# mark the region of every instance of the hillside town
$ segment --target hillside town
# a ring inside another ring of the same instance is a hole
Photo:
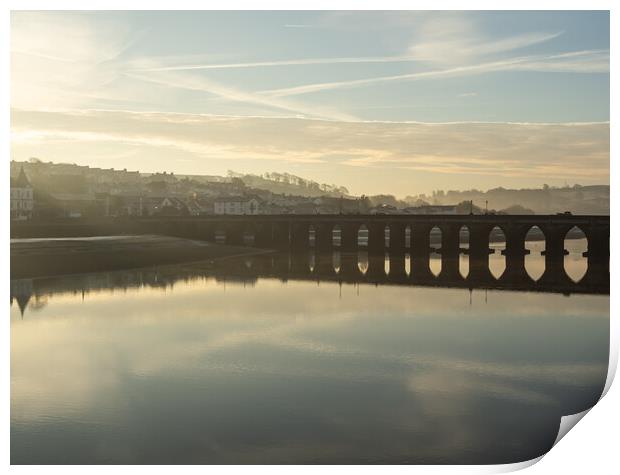
[[[280,193],[246,184],[243,178],[232,173],[227,177],[205,176],[187,176],[164,172],[149,174],[126,170],[104,169],[79,165],[47,162],[33,159],[25,162],[11,161],[11,220],[95,217],[132,217],[178,215],[195,216],[217,214],[250,215],[263,214],[307,214],[419,212],[432,213],[455,213],[455,206],[429,206],[419,209],[401,209],[382,203],[374,206],[368,198],[351,196],[345,188],[306,182],[300,183],[299,177],[293,177],[286,182],[289,193]],[[269,179],[254,177],[245,180],[256,182],[275,183],[274,188],[282,188],[282,182],[272,178],[292,175],[266,174]]]
[[[354,196],[343,186],[321,184],[285,173],[266,173],[261,176],[229,172],[227,176],[191,175],[178,175],[172,172],[144,173],[137,171],[107,169],[71,164],[46,162],[33,158],[27,161],[10,161],[11,220],[43,220],[71,218],[174,216],[285,214],[478,214],[486,213],[525,214],[562,212],[569,210],[589,214],[609,214],[609,186],[578,186],[555,189],[544,188],[536,190],[507,190],[500,188],[486,192],[472,190],[468,192],[438,191],[430,195],[416,195],[400,200],[391,195]]]

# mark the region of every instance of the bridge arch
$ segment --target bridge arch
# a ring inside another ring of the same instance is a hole
[[[340,274],[340,273],[342,266],[341,255],[339,250],[337,250],[333,252],[332,257],[332,264],[334,271],[336,274]]]
[[[409,224],[405,226],[404,234],[406,235],[404,237],[405,241],[405,248],[407,249],[411,249],[412,245],[412,228]]]
[[[470,233],[468,225],[462,225],[459,230],[459,246],[460,250],[459,255],[459,273],[463,278],[467,278],[469,271],[469,253]]]
[[[333,226],[332,231],[332,246],[335,248],[341,248],[342,246],[342,226],[339,224],[337,224]]]
[[[577,283],[581,281],[586,273],[588,268],[587,258],[583,254],[587,252],[589,243],[586,235],[581,228],[577,226],[573,226],[566,234],[564,238],[564,249],[568,252],[564,257],[564,267],[566,274],[573,282]]]
[[[542,257],[546,248],[546,236],[543,230],[539,226],[535,225],[530,227],[524,237],[525,241],[524,245],[526,252],[524,263],[525,269],[527,273],[532,280],[537,281],[541,278],[545,270],[545,259]]]
[[[357,243],[359,248],[363,248],[366,249],[368,248],[369,240],[369,229],[367,225],[366,224],[362,224],[358,227],[357,232]]]
[[[311,247],[316,247],[317,235],[317,229],[315,225],[311,224],[308,227],[308,245]]]
[[[496,279],[500,279],[506,269],[506,259],[502,252],[506,250],[506,234],[500,225],[495,225],[488,234],[489,247],[493,252],[489,256],[489,270],[492,276]]]
[[[358,252],[357,257],[357,263],[358,269],[361,274],[365,276],[367,274],[369,267],[369,258],[367,250],[363,250]]]
[[[383,232],[384,240],[384,248],[389,249],[391,246],[391,229],[389,225],[385,225],[384,228],[384,234]]]

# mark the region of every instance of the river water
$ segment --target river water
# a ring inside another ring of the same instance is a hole
[[[609,348],[609,295],[571,294],[415,285],[395,285],[322,279],[284,278],[250,271],[258,265],[251,257],[210,267],[201,263],[142,270],[11,281],[11,462],[15,464],[64,463],[434,463],[511,463],[530,459],[545,453],[555,442],[561,416],[582,411],[596,403],[606,380]],[[574,242],[566,263],[568,273],[583,274],[580,242]],[[528,258],[528,271],[539,276],[545,260],[535,251]],[[492,254],[491,269],[501,273],[502,257]],[[244,278],[229,269],[249,269]]]

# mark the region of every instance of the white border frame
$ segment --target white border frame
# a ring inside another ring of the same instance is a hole
[[[610,10],[610,45],[620,45],[618,34],[620,10],[612,0],[577,1],[529,0],[513,1],[471,0],[467,2],[455,0],[420,0],[413,2],[402,0],[361,1],[349,0],[299,0],[294,3],[281,0],[264,0],[259,3],[248,0],[228,0],[216,3],[197,0],[150,0],[91,0],[87,3],[79,0],[9,0],[0,12],[1,61],[0,74],[0,97],[3,107],[1,117],[0,135],[5,164],[0,169],[2,183],[8,184],[8,166],[10,154],[10,85],[9,66],[10,10],[445,10]],[[599,472],[606,473],[614,466],[618,467],[617,440],[620,405],[620,388],[611,385],[617,368],[620,330],[617,320],[619,313],[615,293],[619,282],[614,270],[620,266],[620,256],[611,245],[610,350],[609,372],[603,397],[582,422],[545,456],[528,462],[509,465],[457,466],[293,466],[207,466],[210,472],[227,473],[248,470],[258,474],[288,473],[292,470],[302,473],[310,473],[318,470],[334,473],[349,471],[357,473],[383,472],[396,473],[499,473],[522,469],[534,465],[529,472],[536,473],[562,472],[567,473]],[[2,364],[3,384],[1,412],[2,416],[2,454],[5,467],[9,467],[10,415],[10,342],[9,319],[4,318]],[[171,469],[166,466],[55,466],[14,466],[10,469],[26,474],[43,470],[47,473],[82,472],[86,470],[124,473],[136,470],[167,474]],[[619,108],[614,106],[617,95],[612,84],[611,88],[610,137],[610,165],[611,209],[616,209],[618,195],[615,189],[618,167],[613,160],[618,150],[618,134],[616,124]],[[5,237],[9,238],[9,202],[6,198],[1,208],[0,223]],[[610,47],[611,79],[618,78],[618,64],[615,54],[615,47]],[[9,301],[9,275],[5,270],[0,284],[5,293],[5,302]],[[175,466],[173,471],[202,472],[205,466]],[[613,213],[611,219],[611,236],[617,236],[618,222]],[[2,262],[9,262],[9,247],[5,243],[2,250]],[[563,418],[563,424],[575,423],[581,419],[577,417]],[[3,314],[8,317],[8,305]]]

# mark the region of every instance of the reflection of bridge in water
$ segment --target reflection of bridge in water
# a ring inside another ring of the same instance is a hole
[[[303,252],[278,252],[211,261],[120,271],[79,274],[31,279],[11,280],[11,301],[16,300],[22,314],[27,307],[32,308],[45,304],[47,296],[66,293],[83,296],[97,291],[136,288],[153,288],[168,289],[178,282],[188,282],[198,279],[212,278],[219,282],[246,284],[252,285],[260,279],[277,279],[283,282],[292,281],[325,282],[341,284],[391,285],[398,286],[472,289],[558,293],[609,295],[609,268],[589,268],[583,278],[577,282],[570,279],[561,267],[554,267],[551,274],[547,272],[538,280],[533,280],[522,266],[510,265],[507,257],[505,271],[498,279],[490,272],[488,254],[486,260],[476,261],[469,256],[469,272],[465,277],[460,272],[459,257],[447,259],[443,254],[441,270],[436,276],[431,270],[431,253],[412,255],[404,253],[375,254],[364,251],[351,253],[339,252],[317,252],[310,250]]]
[[[459,257],[447,259],[442,256],[441,270],[437,276],[431,271],[430,254],[413,256],[402,253],[381,254],[353,253],[311,253],[285,253],[257,256],[250,258],[223,261],[213,265],[212,274],[219,279],[230,279],[242,281],[265,277],[283,280],[300,280],[388,285],[443,287],[474,289],[488,289],[561,293],[602,294],[609,294],[609,275],[605,276],[600,269],[589,268],[584,277],[576,283],[570,279],[564,271],[557,273],[555,267],[552,274],[547,271],[539,280],[533,280],[526,271],[524,266],[518,268],[521,272],[516,272],[517,267],[513,266],[510,272],[508,264],[502,275],[498,279],[490,272],[488,259],[478,262],[470,258],[469,263],[469,273],[464,277],[459,270]]]

